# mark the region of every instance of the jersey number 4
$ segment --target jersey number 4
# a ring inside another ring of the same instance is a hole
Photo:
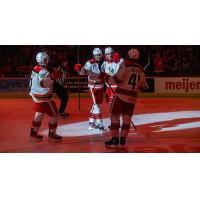
[[[136,80],[138,82],[140,78],[138,75],[138,78],[136,74],[132,74],[128,82],[129,85],[132,85],[133,90],[134,89],[136,85]]]

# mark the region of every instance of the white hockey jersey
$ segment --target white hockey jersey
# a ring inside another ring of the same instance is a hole
[[[88,75],[88,87],[93,88],[102,88],[104,87],[104,83],[102,73],[100,68],[101,68],[100,64],[93,59],[92,59],[88,61],[87,61],[85,65],[80,72],[80,75]]]
[[[30,90],[31,88],[29,95],[32,96],[33,101],[37,103],[47,102],[51,101],[53,90],[53,81],[50,76],[50,72],[45,68],[37,65],[38,66],[35,66],[32,72],[30,82]]]
[[[145,80],[145,75],[141,66],[138,64],[134,62],[130,61],[126,61],[121,63],[117,73],[112,77],[109,79],[113,79],[117,85],[116,92],[115,90],[115,95],[119,97],[122,100],[129,103],[135,103],[139,90],[139,89],[143,89],[147,87],[146,78]]]
[[[120,65],[124,60],[121,58],[119,62],[117,63],[113,61],[112,62],[104,61],[102,65],[101,70],[102,72],[108,74],[110,76],[114,76],[117,72],[119,68]],[[113,88],[113,86],[116,87],[116,85],[113,81],[109,80],[109,86],[106,82],[106,86],[108,87],[112,86]]]

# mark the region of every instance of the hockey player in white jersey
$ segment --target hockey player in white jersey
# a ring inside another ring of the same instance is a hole
[[[119,55],[116,51],[115,53],[111,47],[107,47],[106,49],[105,47],[105,61],[103,63],[101,68],[102,72],[110,76],[114,76],[117,72],[121,63],[123,62],[123,59],[119,57]],[[106,101],[110,103],[111,104],[113,99],[114,93],[116,89],[117,86],[115,82],[111,80],[107,81],[109,82],[105,82],[106,86]]]
[[[139,57],[139,49],[130,49],[128,53],[128,59],[121,63],[117,73],[112,77],[106,79],[110,79],[116,82],[117,86],[111,107],[110,111],[110,115],[111,123],[110,128],[112,137],[111,140],[105,142],[105,145],[126,145],[126,138],[128,135],[130,128],[131,118],[133,114],[137,97],[139,90],[143,89],[147,87],[145,76],[143,69],[138,63]],[[120,125],[120,116],[122,116],[122,125]],[[121,133],[119,130],[121,127]]]
[[[41,125],[42,120],[45,114],[46,113],[49,117],[49,131],[48,138],[51,140],[57,141],[61,141],[62,137],[56,134],[56,132],[58,121],[58,110],[54,101],[52,98],[53,86],[54,79],[56,75],[57,74],[50,74],[49,70],[48,69],[48,64],[50,60],[48,54],[45,52],[39,52],[36,56],[36,60],[38,64],[33,68],[30,81],[30,89],[31,89],[30,93],[29,93],[33,100],[35,104],[34,105],[34,109],[36,112],[32,122],[32,125],[30,135],[31,138],[35,138],[40,140],[44,137],[40,135],[38,135],[38,131]]]
[[[87,61],[85,65],[81,70],[80,73],[80,75],[88,75],[88,85],[93,102],[92,108],[90,112],[89,121],[89,126],[88,130],[104,130],[104,127],[101,114],[100,105],[101,104],[103,103],[103,98],[104,84],[103,73],[101,72],[102,58],[102,53],[101,49],[97,48],[94,48],[93,51],[93,58]]]

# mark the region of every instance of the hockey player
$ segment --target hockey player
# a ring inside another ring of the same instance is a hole
[[[139,49],[130,49],[128,53],[128,59],[121,63],[117,73],[112,77],[106,79],[114,80],[117,85],[114,98],[110,109],[111,115],[110,114],[111,123],[110,128],[112,137],[111,140],[105,142],[105,145],[126,145],[126,138],[128,135],[130,128],[131,119],[133,114],[138,93],[139,90],[147,87],[147,85],[142,67],[137,63],[139,59]],[[122,116],[122,125],[120,128],[120,116]],[[121,127],[121,132],[118,131]],[[120,135],[120,140],[119,138]]]
[[[114,76],[117,72],[121,63],[123,62],[123,61],[122,57],[120,60],[119,54],[116,52],[115,54],[111,47],[107,47],[106,49],[105,47],[105,61],[103,63],[101,68],[102,72],[110,76]],[[110,103],[111,104],[113,99],[114,93],[115,91],[117,86],[116,83],[110,80],[108,81],[110,82],[105,82],[106,86],[106,101]]]
[[[48,70],[49,57],[47,53],[43,52],[39,52],[36,56],[37,65],[34,68],[31,75],[30,86],[31,88],[30,95],[35,103],[34,109],[36,112],[32,122],[32,125],[30,135],[31,138],[35,138],[40,140],[44,137],[40,135],[38,135],[38,131],[41,125],[42,120],[45,114],[46,113],[49,117],[49,132],[48,137],[50,140],[61,141],[62,137],[56,134],[56,132],[58,121],[58,110],[54,101],[52,98],[53,86],[54,79],[56,75],[55,73],[51,75],[49,71]]]
[[[88,85],[93,102],[92,108],[90,112],[89,121],[89,126],[88,130],[95,130],[93,129],[100,130],[104,130],[104,127],[101,114],[100,105],[101,104],[103,103],[103,94],[104,88],[103,73],[101,72],[102,58],[102,51],[98,48],[94,48],[93,51],[93,58],[86,62],[85,66],[81,69],[80,74],[81,75],[88,75]]]

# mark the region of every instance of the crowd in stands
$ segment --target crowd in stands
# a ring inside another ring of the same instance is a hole
[[[200,74],[200,47],[198,46],[171,46],[165,47],[165,46],[160,48],[156,51],[152,51],[151,53],[151,57],[152,61],[151,62],[152,70],[149,75],[158,76],[199,76]]]
[[[33,67],[36,63],[35,62],[35,56],[38,51],[45,51],[49,54],[51,62],[51,66],[57,67],[57,66],[61,65],[64,61],[68,60],[70,66],[70,70],[69,72],[71,76],[75,76],[76,72],[74,71],[73,67],[75,63],[79,62],[83,64],[86,60],[92,56],[91,54],[93,46],[89,46],[85,45],[79,47],[74,45],[52,46],[40,46],[34,45],[32,46],[26,45],[24,46],[0,46],[0,77],[29,77]],[[144,45],[140,46],[135,46],[141,50],[141,63],[144,67],[147,66],[146,71],[146,76],[200,76],[200,46],[171,45]],[[122,57],[126,58],[126,53],[130,46],[126,45],[116,45],[112,48],[120,53]],[[106,46],[98,46],[103,48]]]

